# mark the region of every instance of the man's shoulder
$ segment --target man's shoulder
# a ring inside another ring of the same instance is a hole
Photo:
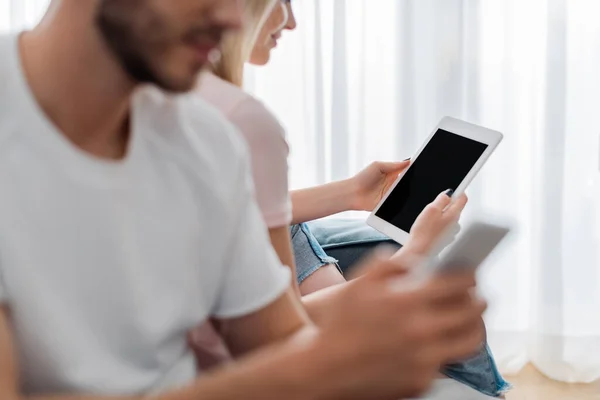
[[[179,139],[196,142],[202,142],[206,146],[223,146],[223,150],[238,150],[242,142],[236,129],[222,113],[199,96],[193,93],[174,95],[167,94],[155,88],[144,88],[137,97],[144,111],[144,119],[153,121],[157,123],[164,122],[157,126],[172,125],[156,131],[162,136],[172,136],[177,135]]]
[[[228,177],[239,173],[240,165],[245,162],[248,155],[247,146],[236,129],[220,112],[194,93],[179,95],[170,95],[154,88],[145,88],[137,96],[137,107],[142,107],[144,123],[152,128],[154,142],[159,146],[161,151],[170,152],[171,158],[177,162],[192,168],[198,173],[202,173],[205,179],[216,174],[222,178],[221,183],[225,184]]]

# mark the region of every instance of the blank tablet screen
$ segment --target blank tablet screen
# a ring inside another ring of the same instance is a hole
[[[440,129],[435,134],[410,167],[393,191],[375,214],[375,215],[408,233],[416,219],[426,206],[430,203],[442,192],[448,189],[456,190],[486,150],[489,145]]]

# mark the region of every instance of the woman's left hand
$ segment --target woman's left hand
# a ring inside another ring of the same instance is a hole
[[[351,205],[353,210],[366,211],[372,211],[379,203],[391,187],[401,173],[410,165],[410,160],[399,162],[374,162],[349,180],[354,188],[353,192],[354,194]]]

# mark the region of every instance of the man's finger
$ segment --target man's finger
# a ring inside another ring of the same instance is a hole
[[[454,307],[449,309],[449,308],[440,307],[435,314],[435,319],[432,323],[432,327],[431,331],[438,332],[439,337],[440,336],[448,335],[454,332],[459,332],[467,328],[476,328],[480,323],[482,316],[487,309],[487,302],[480,299],[471,299],[469,303],[465,303],[462,308]]]
[[[471,289],[476,286],[476,279],[474,271],[460,273],[456,272],[445,274],[433,275],[425,287],[423,293],[428,303],[433,304],[453,298],[467,292]]]
[[[447,332],[446,340],[441,342],[438,355],[444,358],[446,363],[454,363],[459,362],[476,354],[479,350],[483,348],[485,340],[485,330],[481,327],[482,323],[480,319],[474,321],[472,325],[465,327],[463,331]]]
[[[357,267],[352,269],[352,272],[345,278],[349,281],[365,275],[368,275],[372,277],[380,277],[390,273],[385,271],[396,267],[396,264],[391,259],[394,255],[396,251],[392,246],[381,245],[374,250],[371,255]],[[400,268],[398,268],[398,269],[400,273]]]

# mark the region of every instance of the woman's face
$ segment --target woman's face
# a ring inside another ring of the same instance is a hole
[[[271,52],[277,45],[277,40],[281,37],[283,30],[294,30],[296,27],[296,20],[292,8],[290,0],[277,0],[277,3],[265,23],[257,39],[250,58],[250,63],[254,65],[265,65],[270,61]]]

